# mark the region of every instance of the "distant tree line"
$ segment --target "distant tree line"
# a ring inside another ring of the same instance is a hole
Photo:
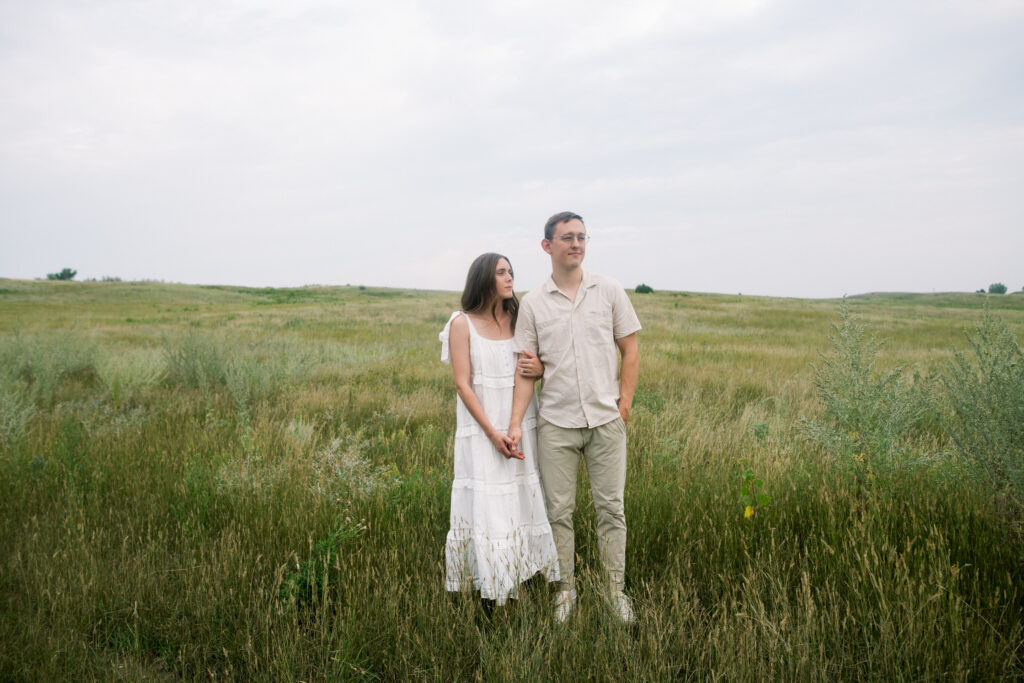
[[[997,282],[992,284],[988,286],[987,293],[992,294],[1006,294],[1008,290],[1007,286],[1005,284]],[[985,289],[979,289],[977,293],[985,293],[986,291]],[[1020,291],[1024,291],[1024,287],[1022,287]]]
[[[78,271],[70,268],[63,268],[60,272],[52,273],[47,273],[46,278],[47,280],[70,281],[74,279]],[[99,280],[103,282],[122,282],[121,278],[117,276],[107,276],[105,275]],[[88,278],[84,281],[91,282],[96,282],[97,278]]]
[[[73,280],[77,273],[77,270],[65,267],[60,272],[54,273],[48,273],[46,277],[49,280],[55,280],[68,281]]]

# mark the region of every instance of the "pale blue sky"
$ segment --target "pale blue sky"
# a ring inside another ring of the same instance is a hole
[[[871,291],[970,291],[999,280],[1015,291],[1024,286],[1024,40],[1024,2],[838,2],[741,0],[605,2],[356,2],[51,0],[0,3],[0,276],[31,278],[69,266],[86,276],[255,285],[345,284],[460,289],[470,260],[484,250],[509,255],[521,290],[536,286],[550,269],[538,241],[547,216],[567,208],[583,214],[593,237],[585,265],[633,287],[642,280],[656,288],[825,298]]]

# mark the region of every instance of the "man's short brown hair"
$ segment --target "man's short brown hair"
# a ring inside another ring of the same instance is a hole
[[[576,219],[583,223],[582,216],[572,212],[564,211],[551,216],[546,223],[544,230],[544,238],[548,240],[553,239],[556,226],[560,223]]]

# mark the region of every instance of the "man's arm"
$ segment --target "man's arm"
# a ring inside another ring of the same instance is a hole
[[[544,367],[536,354],[524,349],[519,352],[519,356],[517,362],[516,372],[532,379],[539,379],[543,377],[544,371]]]
[[[633,333],[615,341],[621,355],[620,382],[618,409],[624,423],[628,423],[630,417],[632,404],[638,381],[639,365],[639,355],[637,334]]]

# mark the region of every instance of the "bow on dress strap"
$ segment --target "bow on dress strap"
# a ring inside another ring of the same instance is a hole
[[[450,364],[450,348],[449,344],[450,330],[450,326],[453,320],[463,313],[460,311],[454,311],[451,315],[447,323],[439,334],[439,340],[442,346],[441,351],[441,361],[447,364]]]

